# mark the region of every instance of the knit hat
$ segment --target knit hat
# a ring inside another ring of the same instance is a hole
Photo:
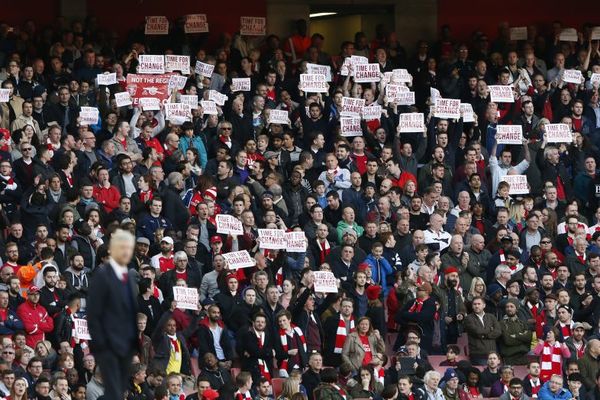
[[[453,266],[449,266],[444,270],[444,274],[447,275],[452,273],[456,273],[458,274],[459,272],[457,268]]]
[[[366,288],[366,293],[368,300],[373,300],[378,299],[381,293],[381,287],[377,285],[371,285]]]
[[[446,382],[454,378],[458,378],[458,376],[455,369],[453,368],[448,368],[445,372],[442,380]]]
[[[216,187],[212,187],[208,189],[203,193],[203,197],[211,199],[214,201],[216,200],[217,196],[217,192]]]
[[[359,264],[357,268],[357,272],[364,272],[370,269],[370,265],[367,262],[363,262]]]
[[[510,298],[506,300],[505,305],[506,307],[506,304],[512,304],[518,309],[520,306],[518,299],[512,298]]]

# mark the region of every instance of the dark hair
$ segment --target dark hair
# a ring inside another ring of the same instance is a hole
[[[333,368],[324,368],[320,373],[321,377],[321,381],[325,383],[336,383],[338,379],[338,375],[337,371]]]

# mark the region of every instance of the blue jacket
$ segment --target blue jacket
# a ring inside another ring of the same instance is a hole
[[[187,149],[192,147],[197,149],[199,154],[199,158],[198,162],[201,166],[204,171],[205,168],[208,161],[207,153],[206,148],[202,139],[200,136],[194,136],[190,138],[184,135],[180,138],[179,149],[183,152],[184,156],[187,150]]]
[[[15,312],[9,309],[7,311],[7,317],[5,321],[2,321],[2,324],[0,326],[0,335],[13,335],[16,331],[20,331],[24,330],[24,326],[22,321],[20,320]]]
[[[549,387],[550,382],[546,382],[540,389],[538,393],[538,400],[569,400],[573,397],[569,390],[565,389],[566,388],[561,388],[558,393],[552,393]]]
[[[366,264],[367,262],[371,268],[372,274],[372,280],[383,288],[384,296],[387,296],[388,290],[387,279],[386,281],[387,275],[393,274],[393,270],[389,262],[384,258],[376,260],[372,254],[369,254],[365,260]]]
[[[152,243],[154,243],[154,232],[159,228],[169,229],[172,228],[171,222],[165,218],[161,216],[156,218],[149,214],[147,214],[140,222],[137,229],[138,236],[142,236],[148,239]]]

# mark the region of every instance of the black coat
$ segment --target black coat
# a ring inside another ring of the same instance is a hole
[[[245,371],[249,371],[252,375],[254,381],[258,381],[261,375],[258,363],[258,359],[262,359],[269,368],[272,376],[273,374],[273,362],[273,339],[268,331],[265,330],[263,347],[259,347],[258,339],[253,328],[249,327],[250,328],[244,328],[238,332],[237,339],[237,352],[241,360],[241,369]]]
[[[176,277],[176,269],[172,269],[161,275],[159,282],[159,286],[163,294],[166,304],[170,304],[171,300],[173,300],[173,287],[175,286],[177,278]],[[199,288],[201,283],[202,278],[201,274],[199,270],[188,265],[187,270],[187,280],[186,280],[188,287],[193,288]]]
[[[47,286],[43,286],[40,290],[40,299],[39,303],[45,308],[50,316],[54,318],[55,316],[63,310],[66,304],[66,296],[63,290],[56,287],[52,293]]]
[[[165,324],[172,315],[172,312],[166,311],[162,316],[156,326],[152,336],[152,342],[155,350],[155,354],[153,362],[156,367],[163,371],[167,369],[168,364],[171,352],[171,345],[169,337],[165,334],[164,329]],[[190,364],[190,354],[186,343],[185,334],[186,333],[176,332],[177,338],[181,347],[182,358],[181,361],[181,373],[189,376],[191,371]]]
[[[163,213],[162,215],[172,223],[175,230],[183,232],[187,229],[187,224],[189,221],[190,215],[189,210],[185,206],[177,190],[171,186],[169,186],[162,192],[163,204]]]

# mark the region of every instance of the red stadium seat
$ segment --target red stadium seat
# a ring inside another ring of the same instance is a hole
[[[276,398],[282,393],[282,388],[283,382],[288,379],[286,378],[273,378],[271,383],[272,383],[273,396]]]

